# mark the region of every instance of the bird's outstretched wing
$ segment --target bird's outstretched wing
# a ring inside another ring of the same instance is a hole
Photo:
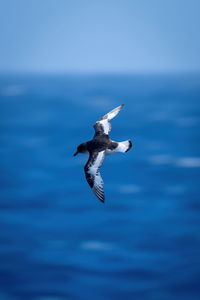
[[[101,118],[94,124],[95,134],[95,135],[104,134],[109,134],[109,133],[111,129],[111,125],[109,121],[110,120],[114,118],[122,108],[125,105],[123,104],[122,104],[105,115]]]
[[[87,181],[94,193],[100,201],[104,202],[105,199],[104,194],[103,184],[104,184],[100,174],[99,169],[103,161],[105,155],[105,151],[100,151],[102,152],[93,152],[91,153],[87,162],[84,168],[86,179]]]

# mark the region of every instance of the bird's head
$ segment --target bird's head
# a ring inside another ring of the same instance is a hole
[[[87,143],[84,143],[80,144],[77,148],[77,150],[74,154],[75,157],[78,153],[87,153],[88,152],[87,149]]]

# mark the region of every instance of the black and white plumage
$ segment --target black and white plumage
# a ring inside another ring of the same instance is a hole
[[[104,184],[101,176],[99,170],[105,156],[119,152],[123,152],[124,153],[129,151],[132,146],[132,142],[129,140],[121,142],[115,142],[110,139],[109,134],[111,129],[111,125],[109,121],[115,117],[124,105],[120,105],[105,115],[101,118],[94,124],[95,134],[92,140],[81,144],[77,148],[77,152],[73,155],[75,156],[79,153],[89,153],[89,158],[84,168],[86,179],[94,193],[100,201],[104,202],[105,200],[103,185]]]

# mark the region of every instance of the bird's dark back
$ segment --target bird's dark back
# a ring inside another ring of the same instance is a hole
[[[99,152],[105,150],[110,146],[108,145],[112,142],[111,141],[108,135],[104,134],[100,135],[96,135],[91,141],[87,142],[87,147],[89,152],[92,151],[97,151]]]

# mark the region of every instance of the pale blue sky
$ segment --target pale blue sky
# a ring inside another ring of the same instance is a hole
[[[200,0],[77,0],[0,0],[0,71],[31,71],[54,72],[140,72],[196,71],[200,70]]]

